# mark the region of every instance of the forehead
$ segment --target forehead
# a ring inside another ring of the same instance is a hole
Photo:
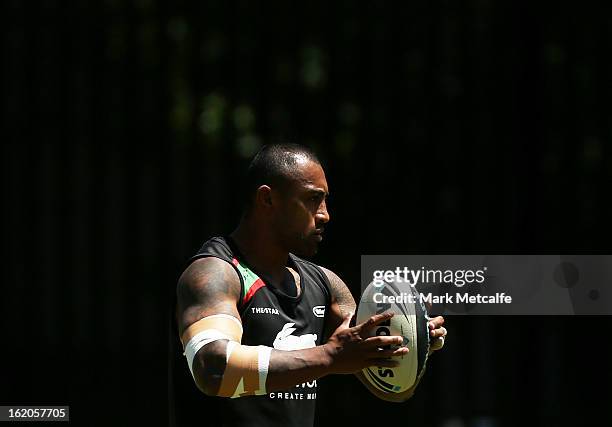
[[[299,157],[293,174],[295,188],[299,190],[319,190],[328,193],[328,187],[324,171],[319,164],[306,158]]]

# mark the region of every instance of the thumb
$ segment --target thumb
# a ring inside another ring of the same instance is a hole
[[[351,311],[345,316],[341,325],[340,324],[341,328],[346,329],[344,328],[349,328],[350,323],[354,315],[354,312]]]

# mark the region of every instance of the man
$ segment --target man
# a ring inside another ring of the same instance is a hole
[[[317,378],[334,373],[359,373],[367,366],[396,366],[394,358],[406,354],[408,349],[401,346],[402,338],[395,336],[367,337],[371,328],[393,316],[387,313],[373,316],[363,323],[350,328],[350,322],[355,311],[355,302],[345,283],[331,271],[300,258],[314,256],[330,217],[326,205],[328,186],[320,163],[312,152],[303,147],[291,144],[266,146],[254,157],[247,174],[247,204],[239,226],[229,236],[213,238],[204,244],[180,278],[178,285],[178,328],[191,372],[199,389],[209,396],[234,397],[220,400],[224,406],[222,418],[227,426],[313,426]],[[431,336],[437,338],[445,336],[442,317],[430,321]],[[406,400],[413,390],[395,399]]]

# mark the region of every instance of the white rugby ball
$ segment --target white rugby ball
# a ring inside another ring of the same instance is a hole
[[[390,335],[403,337],[403,345],[408,347],[409,351],[406,355],[393,358],[400,363],[397,367],[393,368],[373,366],[363,369],[364,378],[374,387],[384,393],[398,394],[412,388],[420,379],[425,370],[429,350],[430,342],[427,311],[419,296],[418,290],[406,283],[384,282],[380,287],[372,283],[366,288],[361,298],[357,313],[357,323],[362,323],[371,316],[389,311],[393,312],[394,316],[387,321],[374,327],[369,335]]]

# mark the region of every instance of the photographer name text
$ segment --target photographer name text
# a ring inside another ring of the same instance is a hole
[[[512,304],[512,297],[503,293],[497,293],[493,295],[488,295],[461,293],[436,295],[432,293],[425,294],[421,293],[417,296],[410,293],[402,293],[398,295],[386,295],[380,292],[373,293],[373,302],[379,304],[391,304],[404,303],[415,304],[419,297],[421,303],[444,304],[459,304],[463,303],[472,304]]]

